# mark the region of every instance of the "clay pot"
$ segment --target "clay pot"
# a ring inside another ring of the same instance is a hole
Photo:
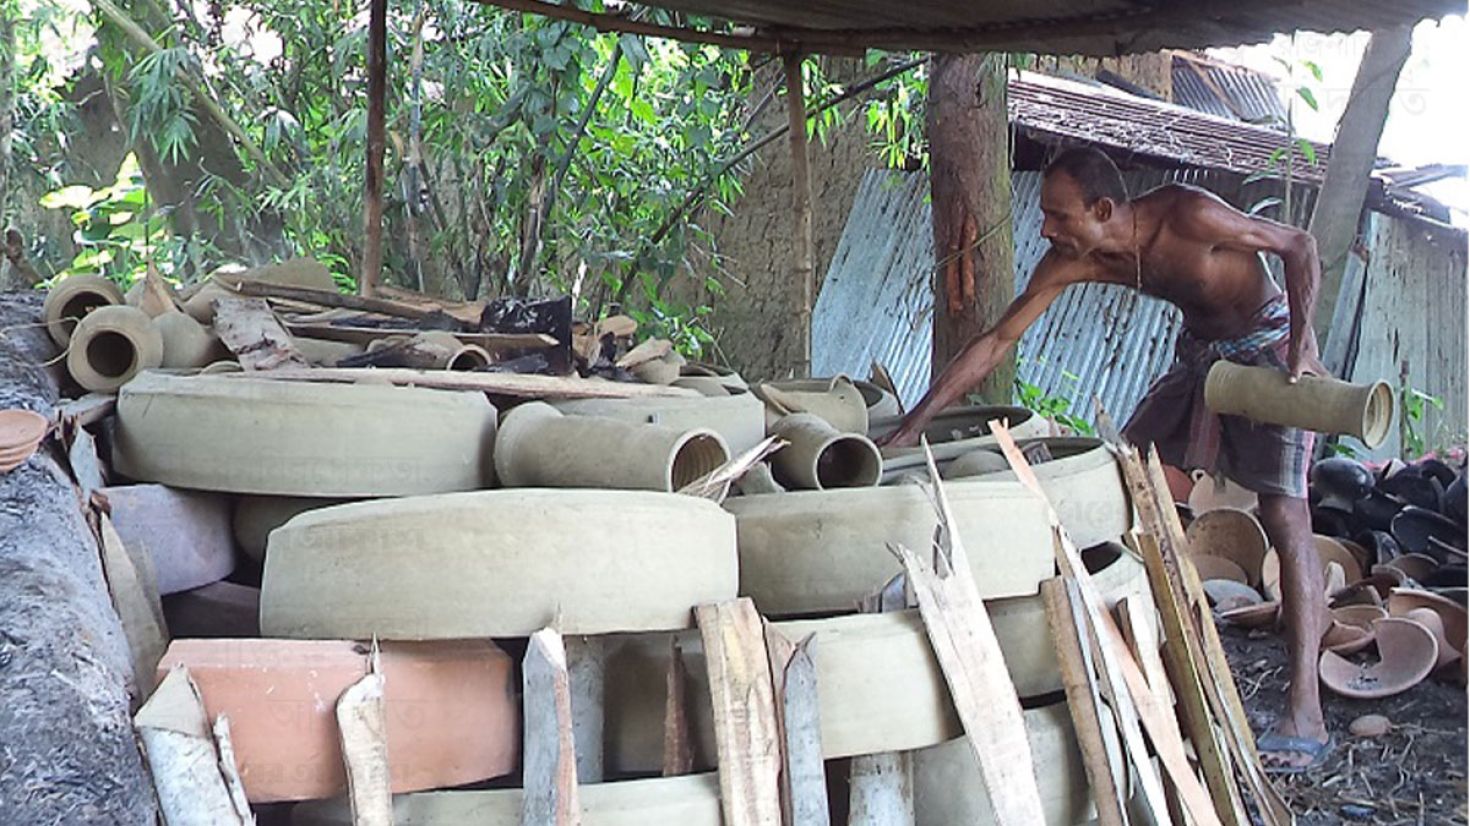
[[[1362,571],[1353,555],[1337,541],[1330,537],[1315,535],[1314,540],[1316,550],[1321,563],[1325,581],[1329,563],[1335,563],[1342,568],[1343,583],[1362,580]],[[1280,600],[1281,564],[1278,552],[1273,548],[1265,556],[1262,567],[1262,576],[1263,590],[1270,599]]]
[[[1396,558],[1385,563],[1385,567],[1394,568],[1403,572],[1406,577],[1417,582],[1422,583],[1439,567],[1439,563],[1433,558],[1425,554],[1417,553],[1410,553]]]
[[[1221,415],[1238,415],[1254,421],[1327,433],[1339,433],[1353,435],[1370,448],[1379,447],[1391,432],[1394,419],[1394,396],[1387,383],[1381,381],[1368,385],[1356,385],[1331,378],[1306,375],[1291,384],[1285,372],[1273,367],[1248,366],[1222,360],[1213,364],[1205,381],[1205,401],[1210,410]]]
[[[1250,587],[1247,573],[1236,563],[1224,557],[1201,554],[1190,556],[1189,561],[1194,567],[1200,581],[1219,580],[1233,581]]]
[[[1318,506],[1311,508],[1311,526],[1314,533],[1321,535],[1333,537],[1345,537],[1353,535],[1360,529],[1358,521],[1351,513],[1331,508]]]
[[[983,476],[987,474],[1008,471],[1010,467],[1007,459],[998,451],[987,449],[978,449],[964,454],[950,462],[941,474],[944,479],[956,479]]]
[[[1384,564],[1403,553],[1402,549],[1392,535],[1383,531],[1371,530],[1357,533],[1354,538],[1356,542],[1367,550],[1370,568],[1375,564]]]
[[[732,455],[739,455],[758,445],[766,437],[765,405],[752,394],[742,393],[721,398],[710,397],[609,399],[592,399],[557,401],[552,405],[567,415],[586,416],[599,416],[637,423],[650,423],[683,430],[707,428],[719,434],[725,441]]]
[[[1403,616],[1407,619],[1420,623],[1434,635],[1438,644],[1438,651],[1439,655],[1435,667],[1436,671],[1457,661],[1461,656],[1461,652],[1454,648],[1447,638],[1446,631],[1442,618],[1435,610],[1427,607],[1409,609]]]
[[[1279,618],[1281,606],[1279,600],[1269,600],[1256,605],[1251,605],[1220,612],[1220,618],[1235,625],[1245,628],[1267,628],[1275,626]]]
[[[486,367],[492,363],[493,359],[489,352],[478,345],[464,343],[451,333],[443,331],[426,331],[413,336],[414,342],[424,345],[431,351],[440,355],[428,368],[467,372]]]
[[[152,324],[161,337],[163,348],[162,367],[171,369],[200,368],[226,357],[228,353],[217,337],[213,333],[187,314],[180,312],[167,312],[154,318]]]
[[[1185,532],[1189,542],[1190,556],[1196,560],[1197,566],[1210,564],[1198,558],[1212,556],[1228,560],[1245,574],[1244,582],[1254,586],[1260,586],[1263,565],[1269,546],[1265,532],[1254,516],[1247,511],[1223,507],[1218,507],[1198,515]]]
[[[27,461],[39,446],[49,429],[50,422],[46,417],[32,411],[23,409],[0,409],[0,473],[6,473]]]
[[[315,509],[344,503],[349,500],[332,498],[256,496],[237,496],[231,520],[231,528],[234,539],[240,550],[258,563],[263,562],[270,532],[283,525],[298,514]]]
[[[215,311],[213,302],[218,298],[237,297],[237,293],[222,286],[211,279],[206,282],[184,301],[183,311],[192,318],[201,324],[213,324]]]
[[[539,401],[519,405],[502,419],[496,440],[495,465],[499,482],[506,487],[569,487],[635,489],[676,492],[722,467],[730,458],[728,449],[717,433],[707,429],[686,430],[593,417],[565,416],[552,407]]]
[[[130,381],[141,372],[161,365],[163,357],[163,339],[146,314],[135,308],[119,305],[97,308],[81,320],[72,332],[66,360],[67,368],[75,381],[85,389],[96,392],[113,391]]]
[[[903,415],[898,401],[892,394],[870,381],[852,379],[844,375],[827,378],[797,379],[766,383],[765,387],[773,387],[783,394],[829,393],[838,392],[845,396],[848,385],[857,390],[867,410],[868,423]],[[813,412],[822,413],[817,410],[807,410]],[[848,403],[845,397],[842,403]]]
[[[1374,641],[1372,626],[1373,622],[1388,616],[1387,611],[1380,606],[1355,605],[1335,608],[1331,611],[1333,622],[1330,628],[1324,634],[1321,641],[1322,648],[1345,656],[1363,650]]]
[[[365,351],[362,346],[350,343],[300,336],[292,336],[292,343],[300,354],[313,365],[334,367],[344,359],[361,354]]]
[[[1322,495],[1320,505],[1350,512],[1358,500],[1366,496],[1373,489],[1375,480],[1371,472],[1360,462],[1344,457],[1331,457],[1315,463],[1311,469],[1310,482],[1313,489]]]
[[[1393,696],[1418,684],[1433,670],[1438,660],[1438,643],[1431,631],[1413,620],[1397,617],[1374,620],[1373,630],[1380,656],[1379,662],[1358,665],[1331,651],[1323,651],[1319,661],[1319,674],[1324,685],[1337,694],[1356,699],[1372,699]]]
[[[1193,482],[1188,498],[1189,507],[1196,518],[1210,511],[1222,508],[1228,508],[1250,512],[1257,508],[1258,500],[1257,494],[1227,479],[1214,477],[1202,470],[1195,470],[1191,475]]]
[[[48,333],[57,344],[63,347],[67,345],[79,320],[98,308],[124,304],[124,296],[116,284],[101,276],[77,275],[63,279],[51,288],[46,297],[43,308],[43,317]]]
[[[732,394],[748,390],[748,385],[740,374],[728,368],[704,362],[686,362],[680,369],[680,378],[704,378],[711,379],[723,386]]]
[[[659,385],[671,385],[679,378],[681,361],[669,357],[676,354],[672,354],[643,362],[631,368],[630,372],[641,381],[645,383]]]
[[[1442,511],[1445,486],[1435,476],[1401,473],[1379,483],[1377,487],[1381,491],[1411,505],[1438,513]]]
[[[1209,602],[1216,612],[1221,614],[1237,609],[1261,604],[1263,600],[1259,593],[1254,589],[1240,581],[1227,579],[1207,579],[1202,582],[1202,587]]]
[[[1421,590],[1405,588],[1395,588],[1390,593],[1387,604],[1389,614],[1393,617],[1406,617],[1408,612],[1418,608],[1428,608],[1439,614],[1443,625],[1445,636],[1454,650],[1464,653],[1467,639],[1467,612],[1464,606],[1444,596]]]
[[[218,639],[173,641],[159,666],[160,679],[174,666],[186,666],[198,687],[209,717],[229,717],[236,760],[247,798],[253,803],[321,798],[341,793],[346,783],[334,709],[341,692],[368,673],[368,646],[356,642],[327,640]],[[392,791],[403,792],[464,784],[511,773],[518,763],[519,715],[513,691],[511,658],[486,639],[435,643],[383,643],[381,651],[387,738],[396,757],[388,762]]]
[[[994,420],[1005,421],[1013,438],[1017,440],[1047,436],[1051,432],[1048,421],[1022,406],[962,406],[949,408],[937,414],[923,432],[937,462],[946,462],[978,448],[995,445],[995,438],[990,434],[989,423]],[[887,465],[894,470],[922,467],[926,461],[921,447],[885,447],[883,451]],[[903,421],[901,415],[870,421],[868,432],[869,438],[878,439],[895,431]]]
[[[1391,532],[1403,550],[1410,553],[1422,553],[1428,550],[1428,539],[1432,536],[1453,547],[1464,551],[1466,544],[1466,531],[1452,520],[1435,512],[1412,506],[1403,508],[1393,519]]]
[[[854,432],[839,432],[825,419],[811,413],[797,413],[783,417],[770,428],[770,433],[789,443],[772,456],[771,464],[776,480],[788,489],[826,490],[835,488],[868,487],[876,486],[881,478],[883,459],[876,446],[866,437]]]
[[[1446,490],[1444,511],[1445,515],[1455,520],[1462,526],[1466,524],[1467,518],[1467,486],[1465,476],[1462,472]]]
[[[1389,530],[1393,518],[1404,508],[1406,503],[1400,499],[1376,488],[1352,504],[1351,510],[1354,519],[1365,528],[1375,530]]]

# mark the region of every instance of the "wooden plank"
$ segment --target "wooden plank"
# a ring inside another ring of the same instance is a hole
[[[1146,475],[1161,534],[1166,540],[1160,548],[1160,556],[1172,585],[1176,583],[1188,617],[1193,623],[1199,644],[1191,651],[1197,658],[1195,666],[1202,679],[1213,712],[1224,728],[1226,745],[1234,760],[1236,769],[1243,775],[1269,824],[1286,824],[1294,822],[1294,816],[1264,771],[1237,687],[1220,643],[1212,612],[1193,567],[1180,563],[1188,548],[1188,539],[1170,495],[1156,448],[1151,452]]]
[[[1076,586],[1059,578],[1054,578],[1041,583],[1041,593],[1067,701],[1097,811],[1097,823],[1101,826],[1123,826],[1126,822],[1126,800],[1116,780],[1104,738],[1103,717],[1089,649],[1081,637],[1085,630],[1076,624],[1081,607],[1079,595],[1073,597],[1070,593]]]
[[[254,822],[249,809],[240,810],[221,772],[219,754],[210,729],[202,698],[186,669],[180,667],[170,672],[133,721],[147,758],[165,823],[191,826],[246,826]]]
[[[393,810],[389,758],[386,731],[385,681],[379,667],[377,646],[374,641],[369,673],[343,691],[336,704],[335,710],[347,780],[347,794],[354,826],[393,826]]]
[[[523,687],[524,717],[522,826],[576,826],[580,821],[570,683],[565,650],[561,636],[553,629],[545,628],[531,636],[523,664]]]
[[[285,299],[330,308],[353,310],[395,317],[419,320],[434,315],[434,310],[402,302],[364,295],[349,295],[330,290],[301,286],[274,283],[252,279],[233,279],[226,275],[216,275],[215,279],[242,295],[251,297]]]
[[[377,368],[363,369],[341,368],[274,369],[253,374],[226,373],[221,376],[292,381],[347,383],[370,382],[448,390],[484,392],[489,394],[530,398],[573,399],[586,398],[637,398],[656,397],[699,398],[697,391],[667,386],[607,381],[603,379],[508,373],[426,371],[403,368]]]
[[[264,300],[257,298],[220,297],[214,300],[215,313],[214,329],[221,341],[236,357],[246,372],[269,371],[285,368],[308,368],[308,362],[295,348],[288,333],[280,324]]]
[[[849,826],[914,826],[916,820],[913,775],[913,760],[911,752],[887,752],[852,757],[849,771]],[[877,591],[864,597],[858,605],[861,613],[878,613],[906,610],[909,606],[907,595],[907,576],[899,572]]]
[[[581,744],[576,750],[576,764],[577,776],[579,783],[595,783],[604,781],[604,756],[602,746],[604,742],[606,649],[603,637],[575,635],[563,638],[566,653],[571,701],[572,721],[574,742]]]
[[[1131,653],[1139,663],[1150,686],[1162,705],[1173,705],[1174,697],[1160,651],[1161,643],[1153,622],[1148,618],[1155,610],[1152,604],[1135,595],[1128,595],[1115,605],[1116,619]]]
[[[688,678],[682,650],[677,637],[672,637],[670,662],[666,676],[666,695],[662,775],[666,777],[690,774],[693,768],[693,749],[691,725],[688,712]]]
[[[1218,826],[1219,821],[1208,795],[1195,776],[1184,752],[1182,740],[1171,710],[1158,705],[1138,665],[1124,654],[1126,646],[1077,550],[1053,509],[1048,508],[1056,541],[1057,561],[1063,576],[1077,582],[1096,643],[1103,675],[1111,685],[1126,687],[1113,696],[1114,703],[1125,707],[1130,699],[1155,748],[1159,759],[1179,793],[1188,814],[1200,826]],[[1144,769],[1147,751],[1137,730],[1124,722],[1122,731],[1126,748],[1138,771],[1145,800],[1157,820],[1167,821],[1167,802],[1156,778]],[[1019,480],[1046,502],[1046,495],[1003,422],[991,421],[990,427]]]
[[[763,619],[764,634],[772,673],[778,728],[781,738],[781,801],[785,826],[830,826],[830,816],[820,734],[820,717],[815,665],[811,653],[814,634],[794,643]]]
[[[761,621],[750,598],[741,598],[732,601],[700,605],[695,610],[707,663],[717,751],[722,808],[725,826],[780,826],[782,819],[780,796],[780,736],[777,723],[773,685]]]
[[[285,320],[284,325],[292,335],[361,345],[365,346],[379,339],[397,336],[411,336],[424,331],[417,329],[410,329],[343,325]],[[552,336],[540,333],[509,334],[445,331],[464,344],[475,344],[493,352],[524,349],[542,349],[556,346],[558,342]]]
[[[98,513],[98,526],[100,537],[101,565],[114,608],[120,621],[131,657],[138,702],[153,692],[157,666],[168,645],[168,636],[163,619],[160,600],[152,581],[141,572],[107,515]]]
[[[890,543],[889,548],[899,557],[919,605],[927,634],[942,671],[980,771],[999,826],[1043,823],[1045,819],[1020,706],[997,639],[981,598],[942,483],[931,453],[927,458],[941,530],[932,565],[907,548]]]

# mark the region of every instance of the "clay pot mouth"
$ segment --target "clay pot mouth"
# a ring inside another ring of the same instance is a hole
[[[1263,565],[1270,547],[1266,535],[1256,518],[1246,511],[1232,508],[1217,508],[1198,515],[1185,532],[1189,542],[1190,556],[1203,578],[1208,578],[1203,567],[1215,564],[1205,559],[1211,557],[1228,561],[1246,577],[1241,581],[1258,586],[1262,580]]]
[[[18,408],[14,409],[0,410],[0,454],[10,449],[28,448],[32,450],[44,438],[50,423],[46,417],[33,411]]]
[[[112,330],[100,330],[86,343],[85,358],[88,364],[100,375],[108,379],[116,379],[124,376],[136,368],[139,359],[137,349],[133,341],[125,334]]]
[[[81,319],[94,310],[115,304],[108,296],[99,291],[85,288],[79,290],[61,306],[59,317],[57,322],[66,337],[70,337]]]
[[[1375,605],[1351,605],[1332,609],[1333,619],[1344,625],[1356,627],[1366,630],[1371,630],[1374,621],[1388,617],[1389,613],[1385,608]]]
[[[1346,697],[1361,699],[1374,699],[1395,695],[1416,685],[1431,673],[1439,659],[1438,643],[1432,632],[1419,623],[1409,619],[1390,617],[1374,621],[1372,633],[1377,637],[1380,661],[1358,665],[1331,651],[1324,651],[1319,660],[1320,680],[1332,691]]]
[[[882,473],[883,462],[881,454],[871,441],[848,434],[841,434],[825,441],[817,452],[815,475],[820,489],[829,489],[845,487],[871,487],[877,485]]]
[[[669,490],[677,492],[707,476],[726,464],[730,458],[728,449],[723,440],[712,431],[704,430],[690,431],[675,447],[668,468]]]
[[[483,348],[476,345],[467,345],[453,354],[445,367],[448,371],[468,372],[488,367],[493,362],[490,353]]]
[[[1386,440],[1392,429],[1394,417],[1394,404],[1393,393],[1387,382],[1379,381],[1372,385],[1368,395],[1363,416],[1361,441],[1370,448],[1379,446]]]

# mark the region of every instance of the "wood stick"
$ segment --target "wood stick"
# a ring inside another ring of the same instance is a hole
[[[348,796],[354,826],[393,826],[393,811],[388,749],[386,737],[386,709],[384,697],[384,678],[379,668],[377,646],[375,640],[368,674],[346,689],[337,701],[336,712],[342,751],[346,769]]]
[[[171,671],[136,716],[134,724],[148,760],[160,807],[167,823],[243,826],[254,823],[248,810],[240,812],[220,770],[219,757],[201,695],[184,667]]]
[[[986,609],[973,579],[972,570],[932,454],[926,454],[942,538],[936,541],[933,565],[901,545],[888,545],[899,558],[917,599],[926,630],[975,757],[998,824],[1006,826],[1045,822],[1031,751],[1019,703]]]
[[[1118,624],[1133,656],[1139,663],[1151,687],[1162,705],[1174,705],[1174,696],[1160,652],[1161,644],[1157,630],[1149,617],[1155,609],[1136,595],[1130,595],[1119,601],[1114,608]]]
[[[671,656],[666,679],[666,696],[662,775],[666,777],[689,774],[693,767],[693,749],[687,700],[688,684],[687,670],[683,660],[683,653],[677,637],[671,637]]]
[[[387,0],[369,0],[369,17],[366,46],[367,94],[366,153],[364,187],[364,251],[358,288],[361,295],[372,297],[381,279],[382,261],[384,159],[386,148],[387,30]]]
[[[576,770],[579,783],[595,783],[604,780],[604,744],[606,648],[602,636],[576,636],[564,637],[571,696],[572,725],[574,741],[580,745],[576,750]]]
[[[566,654],[561,635],[547,627],[531,636],[523,664],[524,737],[523,754],[523,801],[521,822],[523,826],[575,826],[581,822],[570,688]]]
[[[1126,802],[1115,776],[1104,738],[1103,720],[1090,650],[1084,643],[1081,634],[1085,633],[1085,618],[1080,617],[1081,597],[1070,593],[1076,586],[1059,578],[1054,578],[1041,583],[1041,595],[1050,629],[1069,709],[1096,807],[1099,826],[1125,826]],[[1077,619],[1082,619],[1084,624],[1079,630]]]
[[[1130,698],[1138,716],[1154,744],[1160,761],[1179,792],[1187,813],[1201,826],[1220,826],[1208,795],[1195,776],[1185,755],[1181,737],[1170,710],[1159,706],[1137,664],[1130,658],[1122,655],[1126,646],[1077,550],[1048,500],[1033,471],[1027,463],[1003,422],[991,421],[990,427],[1019,481],[1048,503],[1049,517],[1053,527],[1058,564],[1063,576],[1077,582],[1102,666],[1102,676],[1114,686],[1122,686],[1113,699],[1116,705],[1126,707]],[[1125,722],[1122,730],[1125,746],[1138,772],[1145,800],[1158,820],[1167,820],[1168,808],[1163,790],[1148,764],[1148,752],[1138,731]]]
[[[283,324],[289,332],[296,336],[365,345],[382,338],[418,334],[421,330],[311,323],[287,320]],[[521,349],[542,349],[557,346],[558,342],[553,336],[537,333],[513,334],[449,332],[461,343],[478,345],[492,352]]]
[[[236,357],[246,373],[258,373],[287,368],[309,368],[308,362],[295,348],[289,335],[280,324],[264,300],[259,298],[220,297],[212,301],[215,308],[214,329],[221,341]]]
[[[345,294],[334,291],[293,285],[279,284],[251,279],[233,279],[228,275],[218,275],[214,278],[241,295],[254,297],[292,300],[322,307],[353,310],[394,317],[420,320],[434,315],[434,310],[398,301],[375,297]]]
[[[874,754],[853,756],[849,771],[849,826],[914,826],[916,820],[913,778],[913,758],[911,752],[886,752]],[[907,596],[907,577],[899,572],[877,591],[864,597],[857,608],[862,613],[878,613],[906,610],[909,606]]]
[[[811,355],[811,329],[815,274],[810,175],[807,139],[805,98],[802,71],[803,57],[798,51],[783,56],[788,114],[788,136],[792,165],[792,278],[800,287],[802,299],[798,307],[797,332],[801,339],[801,359],[796,368],[798,375],[810,375]]]
[[[722,808],[726,826],[780,826],[782,819],[780,796],[780,736],[777,724],[773,684],[761,620],[750,598],[741,598],[731,601],[697,606],[695,613],[705,651],[713,710]]]
[[[157,665],[164,654],[169,640],[156,587],[156,580],[142,574],[108,516],[98,513],[98,523],[102,568],[114,609],[120,620],[132,661],[138,702],[153,692]]]
[[[816,670],[810,649],[814,642],[814,634],[794,643],[763,619],[763,628],[772,675],[782,760],[781,789],[784,823],[788,826],[830,826],[830,817],[822,752]]]
[[[306,368],[302,369],[282,369],[253,373],[225,373],[221,376],[293,381],[345,383],[370,382],[448,390],[475,391],[498,395],[533,398],[571,399],[586,398],[699,397],[698,392],[681,388],[635,383],[614,382],[601,379],[508,373],[424,371],[401,368],[356,369],[344,368]]]

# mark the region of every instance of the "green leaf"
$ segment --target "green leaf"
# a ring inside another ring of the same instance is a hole
[[[1323,82],[1323,73],[1320,67],[1316,62],[1309,60],[1303,60],[1302,65],[1307,68],[1317,82]]]
[[[1310,165],[1317,165],[1317,155],[1315,147],[1311,142],[1304,138],[1297,138],[1297,144],[1302,154]]]
[[[97,193],[89,187],[82,185],[71,185],[45,194],[38,200],[41,207],[48,209],[59,209],[63,208],[76,210],[88,207],[98,199]]]
[[[1317,100],[1313,92],[1307,86],[1300,86],[1296,91],[1298,96],[1314,111],[1318,111],[1319,108]]]

